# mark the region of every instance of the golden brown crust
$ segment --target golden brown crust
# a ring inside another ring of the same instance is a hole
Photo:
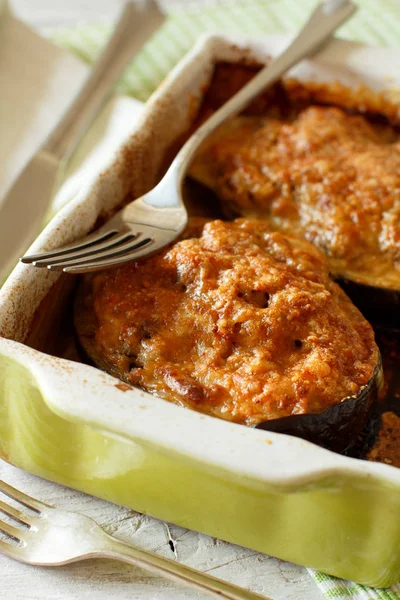
[[[81,341],[92,355],[104,357],[103,366],[129,383],[138,385],[170,401],[236,422],[251,424],[286,415],[319,412],[349,396],[355,395],[370,379],[378,359],[378,352],[371,327],[338,286],[330,280],[323,256],[308,243],[270,230],[266,222],[241,219],[233,222],[212,221],[206,224],[199,236],[180,241],[171,248],[140,262],[133,262],[117,269],[99,273],[87,281],[86,314],[95,315],[94,330],[83,332],[78,323]]]
[[[227,124],[208,141],[192,166],[193,176],[214,189],[229,210],[244,216],[267,218],[275,229],[303,236],[317,246],[328,256],[331,270],[336,274],[358,277],[373,284],[400,288],[400,143],[394,129],[387,124],[373,125],[363,115],[352,115],[335,106],[309,106],[287,116],[271,116],[241,117]]]

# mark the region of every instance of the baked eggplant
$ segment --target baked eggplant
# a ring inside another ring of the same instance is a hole
[[[372,328],[338,285],[330,279],[326,262],[322,254],[306,241],[272,231],[265,221],[239,219],[231,222],[210,221],[192,230],[193,237],[185,238],[166,250],[144,260],[85,277],[81,285],[75,304],[75,327],[81,347],[94,364],[129,384],[138,386],[176,404],[241,424],[273,429],[300,436],[340,452],[349,447],[363,427],[382,382],[380,355]]]
[[[332,105],[308,104],[304,99],[306,91],[294,88],[293,95],[280,96],[281,107],[273,103],[254,114],[242,115],[226,123],[208,139],[198,153],[190,169],[191,177],[214,191],[218,197],[225,217],[265,218],[272,228],[283,233],[302,237],[317,246],[327,257],[332,277],[341,283],[359,308],[373,322],[398,327],[400,323],[400,168],[400,139],[398,126],[392,124],[384,114],[372,117]],[[359,102],[367,110],[363,97]]]

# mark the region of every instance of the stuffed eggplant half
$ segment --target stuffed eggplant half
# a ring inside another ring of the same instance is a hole
[[[326,255],[332,276],[340,281],[359,307],[371,321],[400,325],[400,157],[400,137],[398,128],[385,116],[356,113],[338,106],[299,101],[294,90],[292,98],[289,91],[282,92],[279,105],[271,103],[255,114],[251,112],[229,121],[209,138],[198,154],[191,168],[191,176],[216,192],[226,215],[266,219],[275,230],[300,236],[314,244]]]
[[[230,222],[198,220],[192,223],[185,237],[169,248],[147,259],[85,277],[78,293],[75,309],[75,326],[82,349],[95,364],[129,384],[138,386],[176,404],[234,422],[297,435],[338,451],[344,450],[354,442],[364,425],[381,384],[382,376],[380,356],[372,328],[338,285],[331,280],[325,257],[308,242],[272,230],[264,220],[238,219]]]

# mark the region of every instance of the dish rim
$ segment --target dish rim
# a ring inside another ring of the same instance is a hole
[[[120,438],[150,444],[237,476],[287,491],[296,491],[318,483],[332,487],[334,481],[343,477],[372,481],[377,480],[386,485],[400,487],[400,469],[383,463],[374,463],[337,454],[295,437],[248,428],[177,406],[137,389],[120,389],[121,381],[94,367],[50,356],[26,346],[21,342],[1,337],[0,342],[0,354],[23,364],[30,372],[50,409],[67,420],[81,422]],[[204,36],[173,70],[152,97],[140,118],[136,131],[149,125],[152,113],[168,96],[178,80],[198,62],[199,56],[212,55],[218,45],[226,50],[234,48],[246,56],[265,55],[279,52],[286,42],[287,36],[270,36],[262,42],[213,34]],[[328,65],[342,64],[337,59],[341,52],[351,59],[345,65],[354,84],[353,72],[361,57],[371,70],[371,63],[381,66],[383,56],[388,67],[388,76],[395,80],[400,89],[400,74],[395,75],[389,55],[399,57],[399,51],[383,48],[373,48],[345,40],[334,39],[332,44],[307,64]],[[49,289],[58,278],[58,274],[40,271],[19,263],[0,292],[0,329],[10,330],[19,306],[15,298],[41,277],[41,284],[37,284],[35,300],[45,288]],[[73,218],[75,224],[71,236],[81,235],[78,221],[101,179],[101,173],[95,183],[85,189],[52,220],[31,248],[32,252],[60,244]],[[290,73],[301,77],[301,66]]]

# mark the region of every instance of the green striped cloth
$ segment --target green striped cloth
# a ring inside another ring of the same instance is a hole
[[[385,589],[375,589],[366,587],[353,582],[336,578],[308,569],[308,571],[313,579],[327,598],[333,600],[400,600],[400,582],[391,588]]]
[[[169,18],[163,26],[146,45],[126,71],[118,91],[146,101],[174,65],[191,47],[201,33],[220,31],[248,36],[258,36],[296,31],[316,4],[316,0],[164,0],[163,5],[167,7]],[[400,0],[358,0],[359,10],[349,23],[341,28],[338,35],[373,45],[398,47],[400,38]],[[111,30],[107,25],[86,25],[77,28],[58,30],[53,36],[54,41],[68,49],[88,63],[93,63]],[[372,600],[377,599],[400,600],[400,583],[387,590],[376,590],[309,570],[311,576],[328,599]]]
[[[220,31],[248,36],[258,36],[296,31],[315,6],[317,0],[164,0],[163,4],[170,7],[168,20],[146,45],[139,54],[126,72],[119,91],[132,95],[145,102],[150,95],[180,58],[188,51],[201,33]],[[356,0],[360,9],[353,18],[338,31],[339,36],[373,45],[396,47],[400,46],[400,0]],[[53,36],[54,41],[67,48],[88,63],[92,63],[97,56],[110,30],[109,26],[102,24],[59,30]]]

